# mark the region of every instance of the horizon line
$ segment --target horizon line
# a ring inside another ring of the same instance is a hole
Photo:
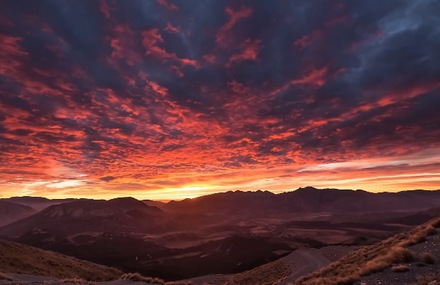
[[[241,192],[245,193],[254,192],[268,192],[277,195],[285,193],[294,192],[303,189],[312,188],[316,190],[327,190],[350,191],[360,191],[367,192],[372,194],[391,193],[398,193],[414,191],[425,191],[429,192],[434,191],[440,191],[440,189],[410,189],[395,191],[386,191],[386,190],[378,192],[361,189],[337,188],[331,187],[327,187],[319,188],[312,186],[305,186],[303,187],[299,187],[293,190],[280,191],[274,192],[276,191],[258,189],[256,190],[243,190],[239,189],[223,191],[216,192],[193,197],[188,197],[180,199],[162,200],[155,200],[147,198],[137,198],[133,196],[123,196],[125,195],[110,197],[112,198],[98,198],[78,197],[52,198],[45,196],[36,196],[28,195],[16,196],[12,196],[6,197],[0,196],[0,201],[1,199],[22,198],[42,198],[50,200],[98,200],[96,201],[103,200],[108,201],[120,198],[132,198],[139,201],[150,201],[166,203],[173,201],[181,201],[189,199],[196,199],[202,197],[214,195],[219,194],[224,194],[232,192]]]

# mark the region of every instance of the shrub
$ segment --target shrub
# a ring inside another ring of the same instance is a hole
[[[385,269],[388,265],[388,263],[381,259],[372,259],[374,260],[367,261],[367,262],[362,270],[362,274],[360,275],[367,275],[372,273],[379,272]]]
[[[436,258],[431,254],[427,252],[424,252],[420,254],[420,260],[425,263],[428,264],[434,264],[436,262]]]
[[[397,247],[392,247],[388,253],[386,258],[389,262],[390,263],[397,263],[410,262],[414,260],[414,254],[411,250],[402,247],[396,246]]]

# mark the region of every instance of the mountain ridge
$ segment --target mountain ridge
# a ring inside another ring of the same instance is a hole
[[[50,206],[33,215],[0,228],[0,234],[6,236],[18,236],[31,229],[39,228],[40,229],[56,231],[62,231],[66,234],[71,233],[90,231],[109,232],[120,232],[136,230],[144,231],[153,230],[157,224],[156,220],[160,220],[162,211],[156,207],[149,206],[133,198],[118,198],[109,200],[81,200]]]

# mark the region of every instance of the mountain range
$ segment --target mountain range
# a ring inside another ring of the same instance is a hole
[[[0,210],[3,214],[0,236],[7,239],[117,268],[123,271],[139,272],[148,276],[154,276],[169,280],[176,280],[214,273],[235,273],[262,265],[303,248],[319,248],[331,245],[347,246],[373,243],[426,221],[440,213],[440,191],[428,191],[418,190],[393,193],[372,193],[360,190],[317,189],[310,186],[292,191],[276,194],[266,191],[245,192],[241,191],[232,191],[165,203],[157,203],[153,201],[140,201],[130,197],[107,200],[77,199],[54,200],[31,197],[15,197],[0,200]]]

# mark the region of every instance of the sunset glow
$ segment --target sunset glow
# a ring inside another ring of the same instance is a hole
[[[1,1],[0,13],[0,197],[23,196],[110,198],[121,196],[161,200],[181,199],[230,190],[268,190],[279,193],[305,186],[362,189],[375,192],[415,189],[440,189],[440,40],[439,19],[431,1],[382,1],[377,5],[367,5],[367,1],[279,1],[276,6],[269,1],[52,1]]]

